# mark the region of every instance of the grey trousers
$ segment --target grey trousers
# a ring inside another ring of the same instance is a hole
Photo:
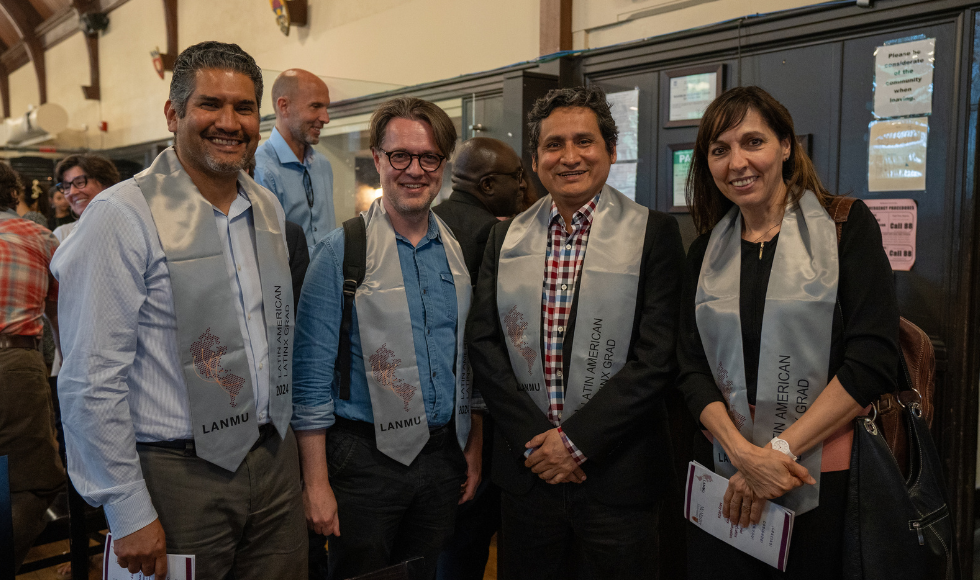
[[[196,556],[196,577],[202,580],[222,580],[229,577],[238,580],[307,580],[308,541],[301,492],[298,452],[294,434],[290,428],[284,440],[273,434],[249,453],[237,471],[230,472],[194,456],[186,456],[183,451],[137,444],[142,470],[153,503],[165,532],[168,554],[192,554]]]
[[[0,456],[8,455],[14,542],[14,563],[17,570],[37,536],[45,527],[44,513],[59,492],[64,489],[66,481],[55,435],[53,407],[46,369],[41,353],[36,350],[13,348],[0,350]]]

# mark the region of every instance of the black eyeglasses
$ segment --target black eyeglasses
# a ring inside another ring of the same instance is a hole
[[[524,171],[523,167],[519,167],[516,171],[507,173],[501,172],[495,172],[484,175],[482,179],[498,175],[508,176],[513,178],[519,183],[521,183],[523,179],[524,175]]]
[[[419,154],[412,154],[405,151],[396,151],[388,152],[378,148],[379,151],[387,156],[391,167],[397,170],[405,170],[410,166],[414,158],[418,158],[420,167],[427,172],[436,171],[447,157],[433,153]]]
[[[70,181],[66,182],[60,182],[55,185],[56,188],[63,193],[68,193],[72,185],[77,189],[85,188],[90,177],[83,175],[77,177]]]

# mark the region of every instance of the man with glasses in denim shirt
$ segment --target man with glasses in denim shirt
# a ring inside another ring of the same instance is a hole
[[[365,274],[362,285],[345,284],[342,266],[346,243],[343,229],[335,230],[319,244],[312,258],[299,305],[295,350],[293,422],[299,439],[307,523],[315,531],[329,536],[329,578],[348,578],[422,556],[428,578],[433,576],[438,555],[452,532],[458,502],[471,499],[480,479],[480,448],[469,439],[469,392],[462,340],[472,287],[460,247],[449,228],[428,209],[440,189],[446,160],[455,147],[456,133],[450,118],[433,103],[405,96],[382,104],[372,117],[370,133],[374,163],[380,174],[383,194],[362,216],[366,241]],[[342,378],[337,366],[345,292],[355,292],[349,335],[350,373]]]
[[[269,139],[256,150],[255,180],[273,192],[286,212],[286,219],[302,226],[307,240],[308,248],[311,255],[315,245],[336,227],[332,190],[333,176],[330,162],[311,146],[318,144],[322,127],[328,123],[329,89],[319,77],[303,69],[290,69],[280,74],[274,82],[271,95],[276,115],[276,125]]]

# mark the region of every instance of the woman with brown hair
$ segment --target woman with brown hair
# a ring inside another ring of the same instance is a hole
[[[780,572],[689,525],[689,574],[691,578],[840,578],[842,574],[842,537],[853,419],[884,392],[894,390],[898,360],[898,311],[893,281],[876,220],[864,203],[855,201],[838,245],[836,225],[826,211],[834,197],[823,187],[806,153],[798,146],[790,112],[759,87],[738,87],[725,92],[708,107],[701,122],[687,185],[688,202],[699,235],[688,254],[690,283],[683,299],[679,350],[679,387],[708,437],[697,437],[696,458],[730,480],[722,515],[743,527],[759,521],[764,500],[773,500],[797,512],[786,573]]]

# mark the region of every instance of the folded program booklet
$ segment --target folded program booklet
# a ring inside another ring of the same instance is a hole
[[[723,498],[728,486],[728,480],[692,460],[689,465],[687,481],[685,487],[684,515],[686,519],[709,534],[770,565],[785,572],[795,514],[792,510],[767,501],[762,513],[760,523],[743,528],[736,523],[729,523],[722,515]]]
[[[155,574],[147,576],[139,572],[131,573],[119,565],[113,549],[113,540],[110,532],[106,538],[103,566],[103,580],[196,580],[196,559],[194,555],[167,555],[168,574],[165,579],[157,579]]]

